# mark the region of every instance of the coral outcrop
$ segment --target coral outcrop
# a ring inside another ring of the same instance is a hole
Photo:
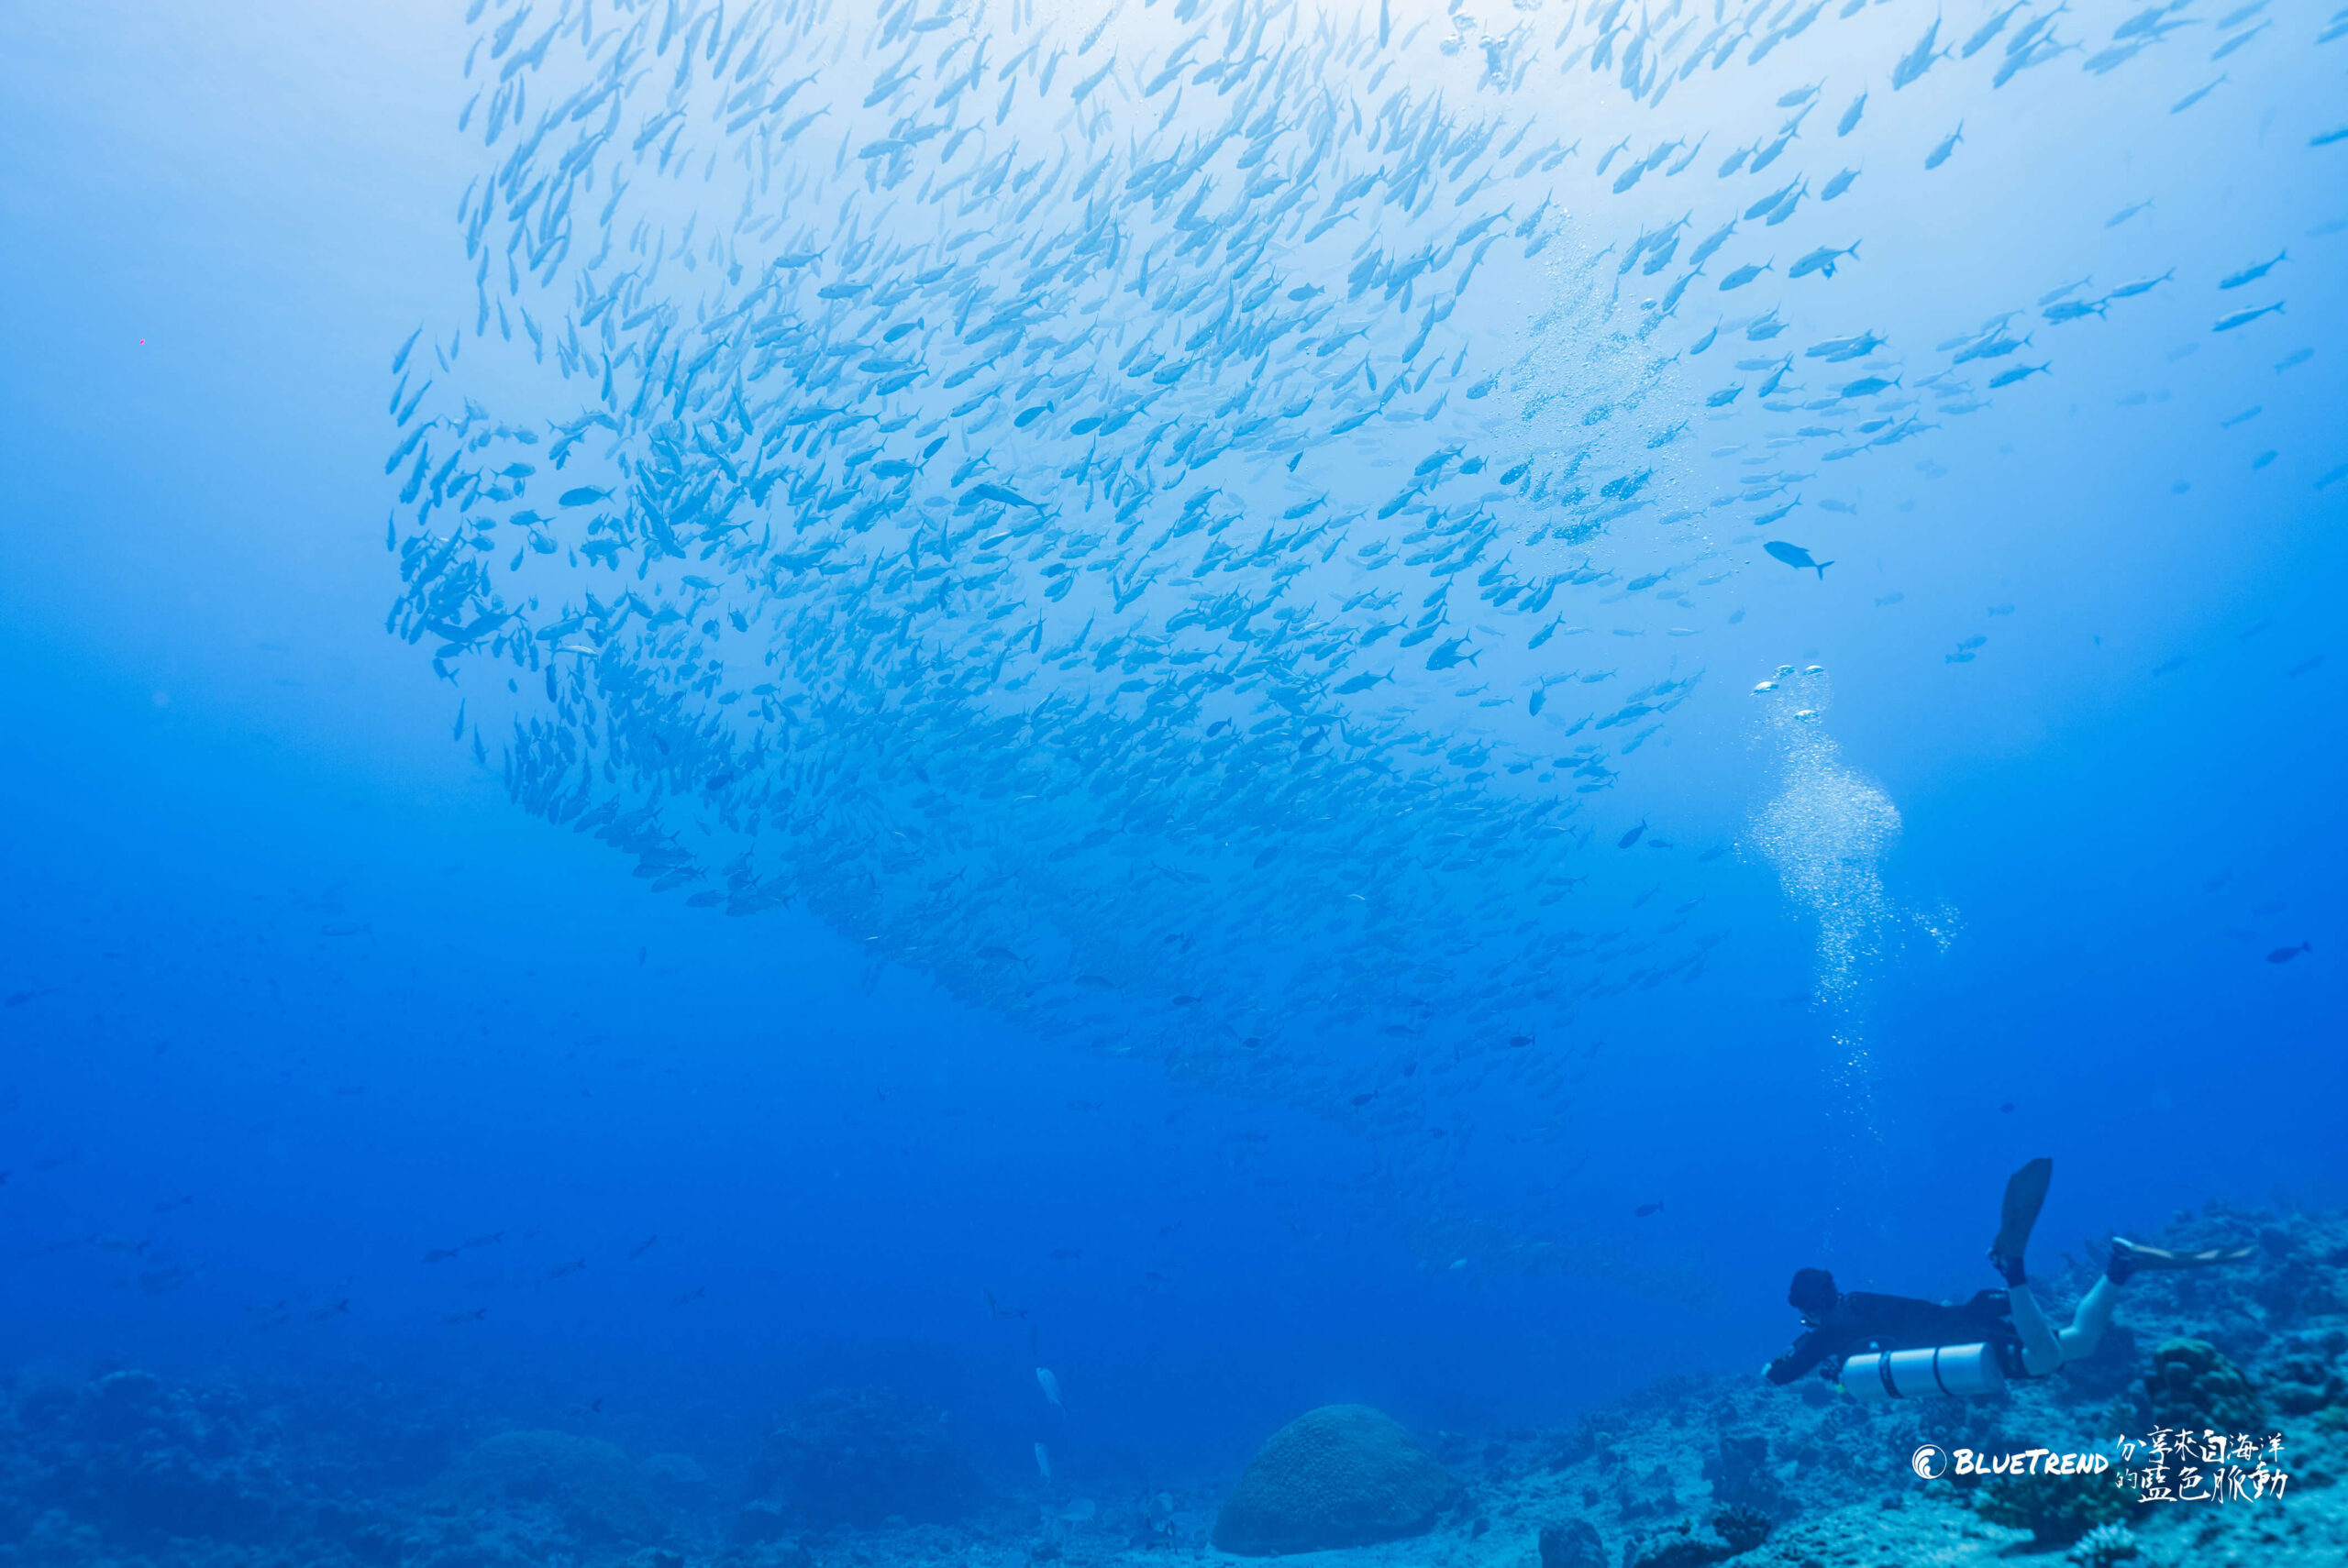
[[[1274,1434],[1255,1457],[1220,1513],[1212,1538],[1217,1549],[1236,1554],[1259,1556],[1372,1544],[1424,1533],[1460,1490],[1453,1478],[1400,1422],[1367,1406],[1336,1404],[1310,1411]]]
[[[1701,1472],[1715,1499],[1746,1510],[1767,1520],[1787,1516],[1790,1508],[1783,1486],[1771,1469],[1768,1437],[1761,1431],[1733,1431],[1722,1434],[1713,1454],[1708,1457]]]
[[[465,1514],[535,1515],[543,1521],[545,1534],[589,1547],[653,1543],[663,1535],[662,1507],[652,1484],[617,1446],[601,1440],[550,1430],[520,1430],[493,1435],[459,1460],[443,1478],[440,1489],[449,1507]]]
[[[2034,1543],[2043,1546],[2066,1546],[2099,1528],[2118,1522],[2129,1513],[2130,1501],[2110,1474],[2084,1479],[2075,1475],[2027,1473],[1993,1477],[1979,1487],[1975,1507],[1981,1517],[1996,1524],[2030,1531]]]
[[[2276,1410],[2286,1416],[2299,1417],[2348,1407],[2348,1330],[2335,1328],[2320,1332],[2294,1334],[2278,1341],[2265,1365],[2263,1391]]]
[[[17,1411],[44,1463],[33,1487],[34,1500],[101,1523],[105,1535],[127,1543],[196,1537],[238,1541],[270,1540],[282,1530],[280,1517],[292,1505],[271,1421],[233,1388],[176,1389],[146,1372],[124,1369],[72,1389],[51,1386],[30,1390]]]
[[[2180,1337],[2163,1342],[2153,1353],[2143,1384],[2151,1418],[2160,1426],[2184,1431],[2213,1430],[2229,1434],[2254,1432],[2264,1425],[2267,1415],[2255,1389],[2237,1364],[2207,1341]]]
[[[1753,1551],[1767,1540],[1774,1529],[1769,1518],[1751,1508],[1733,1507],[1715,1511],[1703,1526],[1691,1518],[1649,1534],[1634,1536],[1624,1556],[1625,1568],[1701,1568]]]
[[[1537,1540],[1538,1568],[1609,1568],[1605,1550],[1596,1531],[1587,1519],[1576,1518],[1565,1523],[1540,1527]]]
[[[2108,1523],[2097,1527],[2074,1544],[2066,1554],[2065,1561],[2077,1568],[2110,1568],[2114,1564],[2141,1558],[2143,1552],[2134,1534],[2122,1524]]]

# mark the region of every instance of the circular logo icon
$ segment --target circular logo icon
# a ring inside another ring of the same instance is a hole
[[[1911,1468],[1918,1477],[1927,1480],[1937,1479],[1946,1474],[1949,1467],[1949,1453],[1938,1445],[1927,1443],[1917,1447],[1911,1456]]]

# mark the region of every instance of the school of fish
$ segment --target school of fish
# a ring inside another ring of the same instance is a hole
[[[1784,535],[1806,480],[1848,471],[2054,373],[2020,309],[1930,346],[1811,326],[1864,258],[1866,192],[1968,156],[1964,124],[1933,125],[1913,166],[1868,165],[1867,138],[1928,72],[1965,72],[1977,134],[2025,73],[2111,74],[2190,25],[2219,54],[2341,34],[2254,2],[2226,16],[2016,1],[1961,28],[1905,0],[1516,0],[1507,7],[1266,0],[1119,0],[1055,15],[1028,1],[472,0],[460,127],[481,160],[454,210],[474,290],[394,356],[388,537],[402,587],[388,624],[456,687],[455,731],[527,811],[611,845],[656,891],[739,917],[792,904],[958,998],[1052,1038],[1159,1061],[1184,1082],[1307,1108],[1368,1138],[1429,1254],[1511,1266],[1604,1266],[1555,1234],[1485,1224],[1440,1198],[1490,1083],[1534,1127],[1563,1128],[1595,1046],[1575,1025],[1589,1002],[1694,979],[1728,931],[1700,920],[1710,845],[1680,844],[1629,806],[1746,574],[1831,567]],[[2281,254],[2212,289],[2212,332],[2259,329],[2292,266]],[[2039,331],[2079,331],[2175,279],[2150,277],[2041,300]],[[1770,457],[1722,477],[1693,454],[1699,426]],[[1701,122],[1732,77],[1764,116],[1733,130]],[[1857,78],[1845,61],[1857,28],[1901,38]],[[1663,897],[1592,899],[1633,864]],[[1658,198],[1687,216],[1625,220]]]

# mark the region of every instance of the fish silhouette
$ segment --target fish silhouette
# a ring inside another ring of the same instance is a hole
[[[1764,544],[1764,551],[1773,558],[1797,569],[1814,569],[1822,581],[1824,569],[1834,563],[1831,561],[1821,562],[1814,559],[1805,547],[1781,541],[1770,541]]]

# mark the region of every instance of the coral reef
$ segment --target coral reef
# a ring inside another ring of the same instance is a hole
[[[1626,1568],[1698,1568],[1744,1554],[1770,1538],[1773,1523],[1768,1516],[1747,1507],[1723,1507],[1702,1527],[1689,1518],[1649,1535],[1634,1535],[1622,1557]]]
[[[272,1424],[234,1388],[174,1389],[145,1372],[124,1370],[103,1376],[75,1390],[53,1386],[33,1388],[18,1403],[17,1419],[29,1439],[39,1471],[29,1501],[100,1522],[107,1537],[132,1544],[193,1536],[234,1541],[268,1540],[280,1533],[279,1512],[289,1504]]]
[[[533,1535],[589,1547],[656,1542],[663,1534],[662,1507],[651,1483],[617,1446],[601,1440],[549,1430],[524,1430],[501,1433],[483,1441],[453,1465],[438,1487],[448,1505],[459,1513],[530,1516],[539,1527]]]
[[[2115,1522],[2099,1526],[2086,1534],[2066,1551],[2065,1560],[2077,1568],[2110,1568],[2111,1564],[2138,1558],[2143,1554],[2134,1534],[2125,1526]]]
[[[1217,1549],[1241,1555],[1268,1555],[1372,1544],[1423,1533],[1459,1491],[1456,1483],[1401,1423],[1367,1406],[1337,1404],[1307,1412],[1273,1435],[1250,1463],[1215,1523],[1213,1539]]]
[[[1735,1549],[1725,1540],[1709,1529],[1700,1529],[1693,1519],[1683,1519],[1667,1528],[1646,1535],[1634,1535],[1624,1555],[1624,1568],[1703,1568],[1735,1554]]]
[[[980,1477],[944,1414],[918,1407],[888,1388],[824,1391],[799,1404],[770,1433],[764,1452],[752,1471],[753,1485],[776,1519],[803,1528],[878,1527],[895,1518],[913,1524],[954,1522],[968,1514],[983,1496]]]
[[[369,1379],[178,1382],[136,1369],[0,1375],[0,1568],[1119,1568],[1202,1554],[1220,1522],[1235,1528],[1275,1473],[1301,1484],[1343,1473],[1330,1454],[1364,1437],[1409,1484],[1386,1483],[1389,1523],[1335,1550],[1324,1568],[1989,1568],[2015,1557],[2089,1568],[2338,1568],[2348,1505],[2348,1214],[2264,1213],[2215,1205],[2150,1239],[2183,1250],[2257,1240],[2255,1257],[2225,1271],[2138,1275],[2098,1358],[1994,1399],[1858,1405],[1816,1379],[1779,1389],[1751,1376],[1673,1376],[1556,1427],[1442,1438],[1443,1466],[1376,1411],[1316,1411],[1268,1445],[1246,1477],[1166,1478],[1087,1468],[1073,1443],[1054,1482],[1023,1467],[987,1481],[945,1417],[886,1392],[833,1392],[795,1406],[759,1440],[692,1451],[674,1433],[637,1445],[528,1420],[492,1423],[451,1396]],[[2156,1427],[2283,1435],[2287,1493],[2252,1503],[2146,1502],[2106,1474],[1918,1477],[1909,1461],[1919,1443],[1991,1452],[2139,1449]],[[2052,1317],[2099,1274],[2086,1256],[2043,1284]]]
[[[1757,1511],[1739,1506],[1732,1506],[1714,1514],[1711,1523],[1712,1530],[1729,1544],[1733,1553],[1751,1551],[1767,1540],[1774,1527],[1773,1519]]]
[[[1625,1568],[1699,1568],[1754,1551],[1768,1539],[1774,1527],[1770,1518],[1754,1509],[1734,1506],[1714,1512],[1705,1526],[1689,1518],[1650,1534],[1633,1536],[1623,1556]]]
[[[1538,1568],[1608,1568],[1604,1548],[1594,1528],[1585,1518],[1574,1518],[1563,1524],[1541,1526],[1537,1539]]]
[[[1764,1432],[1723,1432],[1713,1454],[1706,1459],[1702,1472],[1715,1499],[1744,1509],[1767,1520],[1787,1516],[1789,1506],[1783,1487],[1769,1467],[1769,1440]]]
[[[2103,1525],[2119,1522],[2128,1512],[2128,1498],[2110,1476],[2089,1478],[2041,1473],[1995,1476],[1977,1488],[1976,1507],[1981,1517],[1997,1524],[2029,1530],[2034,1541],[2044,1546],[2068,1545]]]
[[[2239,1366],[2210,1342],[2195,1338],[2175,1338],[2156,1347],[2143,1384],[2150,1413],[2155,1424],[2184,1431],[2214,1430],[2228,1433],[2251,1433],[2264,1427],[2266,1417],[2259,1396]]]
[[[2304,1416],[2348,1405],[2348,1375],[2342,1373],[2343,1357],[2348,1357],[2348,1330],[2335,1328],[2320,1333],[2295,1334],[2279,1341],[2265,1369],[2263,1391],[2276,1410],[2287,1416]]]

